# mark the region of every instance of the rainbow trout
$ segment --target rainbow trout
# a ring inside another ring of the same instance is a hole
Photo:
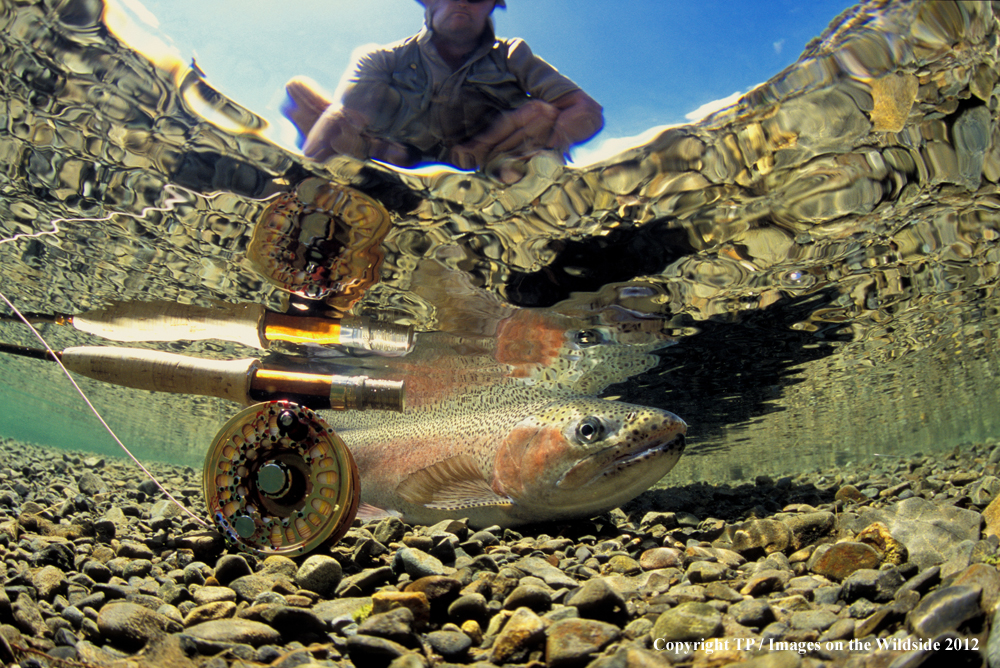
[[[362,517],[397,514],[408,523],[431,524],[447,518],[468,517],[473,527],[512,526],[534,522],[590,517],[627,502],[653,485],[675,465],[684,449],[686,425],[679,417],[662,410],[594,398],[555,395],[511,398],[507,392],[487,392],[477,397],[472,406],[461,401],[410,415],[391,415],[376,411],[354,415],[368,424],[339,430],[360,466]]]
[[[364,358],[337,372],[406,379],[406,412],[350,411],[324,415],[349,446],[360,469],[362,518],[396,513],[411,524],[433,524],[443,519],[468,517],[472,526],[513,526],[535,522],[590,517],[625,503],[652,486],[672,469],[684,449],[687,424],[667,411],[592,397],[610,384],[620,382],[657,364],[650,352],[669,343],[660,325],[647,332],[648,322],[596,323],[554,312],[519,309],[495,322],[486,317],[466,329],[482,331],[482,337],[455,335],[442,331],[419,334],[414,350],[403,358]],[[447,285],[449,291],[461,296],[466,310],[489,315],[492,302],[444,281],[426,281],[423,286]],[[455,321],[450,324],[461,331],[468,323]],[[447,308],[434,311],[441,318]]]

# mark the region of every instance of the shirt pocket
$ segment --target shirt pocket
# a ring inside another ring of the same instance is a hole
[[[419,98],[424,96],[429,93],[430,83],[426,74],[421,68],[402,67],[393,71],[392,76],[392,87],[405,97],[414,97]]]
[[[515,76],[509,72],[491,71],[482,71],[480,72],[472,72],[467,76],[463,87],[474,91],[482,98],[489,101],[497,110],[508,110],[519,106],[529,98],[521,87]]]

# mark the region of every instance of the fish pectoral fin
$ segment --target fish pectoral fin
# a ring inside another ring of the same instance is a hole
[[[510,506],[514,504],[510,498],[496,493],[485,479],[474,459],[467,455],[457,455],[416,471],[407,477],[395,489],[406,501],[434,509],[451,510],[488,506]]]
[[[363,502],[359,504],[356,517],[364,521],[369,521],[387,518],[388,517],[402,517],[400,512],[392,510],[386,510]]]

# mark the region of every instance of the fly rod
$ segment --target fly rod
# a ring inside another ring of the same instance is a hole
[[[71,326],[80,331],[118,342],[139,342],[219,339],[265,350],[275,341],[337,345],[370,351],[383,355],[395,356],[407,354],[413,346],[414,334],[412,327],[378,322],[364,316],[335,318],[289,315],[269,311],[259,304],[237,304],[221,303],[208,307],[162,301],[144,302],[114,302],[104,308],[76,315],[53,315],[27,314],[26,318],[33,324],[48,323]],[[0,321],[22,322],[14,317],[0,316]]]
[[[219,397],[245,405],[277,399],[285,399],[313,409],[355,410],[362,409],[403,410],[405,393],[403,381],[376,379],[365,376],[327,375],[288,371],[280,368],[266,367],[258,359],[212,360],[153,350],[118,347],[82,346],[68,348],[54,353],[67,369],[88,378],[121,386],[144,390]],[[46,350],[0,343],[0,352],[37,359],[52,360],[52,355]]]

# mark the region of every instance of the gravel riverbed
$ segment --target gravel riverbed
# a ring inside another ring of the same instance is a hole
[[[844,469],[734,485],[697,484],[652,490],[623,508],[591,520],[508,529],[473,529],[459,519],[424,528],[389,519],[355,525],[341,542],[298,558],[256,558],[226,550],[221,538],[184,515],[126,460],[37,447],[5,439],[0,444],[0,554],[5,572],[0,597],[0,663],[21,666],[209,666],[319,666],[416,668],[447,665],[624,668],[667,665],[838,666],[1000,666],[1000,619],[993,618],[1000,596],[997,531],[1000,527],[1000,444],[965,444],[951,453],[900,459],[881,457]],[[195,514],[205,514],[198,470],[159,464],[149,467]]]

